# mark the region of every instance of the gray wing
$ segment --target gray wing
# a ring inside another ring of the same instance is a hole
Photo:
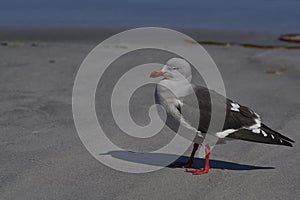
[[[293,140],[273,130],[261,122],[259,115],[257,114],[249,108],[231,100],[215,92],[204,87],[197,86],[193,88],[196,95],[191,95],[185,96],[182,100],[181,113],[184,119],[191,122],[193,127],[193,125],[197,124],[198,130],[206,134],[211,121],[212,102],[214,102],[214,108],[217,110],[216,115],[226,112],[222,130],[218,136],[219,137],[226,137],[248,141],[271,144],[283,145],[288,146],[292,146]],[[195,122],[195,116],[199,115],[200,111],[200,117],[196,118],[200,120]],[[223,118],[219,116],[216,118],[220,117],[221,120]],[[198,98],[193,98],[195,96]]]
[[[199,131],[206,133],[208,130],[211,120],[212,106],[212,102],[213,102],[216,119],[225,119],[221,130],[213,130],[216,131],[224,131],[229,129],[233,129],[237,130],[244,127],[248,127],[252,126],[256,124],[256,120],[259,116],[250,109],[231,100],[223,96],[212,90],[199,86],[195,86],[194,91],[195,95],[191,94],[182,98],[181,112],[184,119],[190,122],[193,126],[197,126]],[[199,121],[195,121],[196,118]]]
[[[166,124],[173,130],[177,132],[180,122],[180,118],[194,129],[195,129],[204,133],[210,132],[220,138],[224,138],[226,137],[243,140],[271,144],[277,144],[281,145],[292,146],[293,140],[275,131],[261,123],[259,115],[254,112],[249,108],[231,100],[223,96],[212,90],[208,90],[207,88],[199,86],[193,86],[194,93],[180,98],[178,103],[165,104],[166,107],[172,107],[168,109],[166,109],[168,113]],[[212,104],[214,108],[214,116],[217,121],[211,121],[212,117]],[[221,123],[220,126],[214,126],[215,123]],[[161,104],[163,102],[158,100]]]

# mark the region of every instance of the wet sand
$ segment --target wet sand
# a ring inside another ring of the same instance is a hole
[[[0,131],[0,199],[250,199],[300,199],[299,166],[300,162],[299,157],[300,85],[300,49],[265,49],[234,46],[203,45],[218,66],[224,81],[228,97],[249,106],[261,115],[264,122],[297,142],[293,148],[236,141],[217,146],[213,149],[210,173],[199,176],[193,176],[182,169],[165,168],[161,170],[145,174],[129,174],[110,169],[93,158],[84,147],[77,134],[72,117],[72,88],[77,71],[85,56],[102,40],[120,30],[86,29],[81,32],[74,28],[61,31],[42,29],[44,30],[16,29],[2,29],[0,36],[1,45],[0,76]],[[277,41],[278,35],[266,33],[247,33],[228,31],[190,31],[184,31],[197,40],[206,41],[233,42],[273,45],[298,45]],[[108,109],[96,104],[97,112],[106,113]],[[203,164],[203,160],[198,159],[194,167]],[[110,46],[108,51],[114,51],[117,47]],[[107,124],[108,129],[114,130],[113,125]],[[141,120],[147,116],[136,114]],[[129,140],[120,141],[128,146]],[[150,94],[151,87],[144,94]],[[138,112],[137,108],[132,112]]]

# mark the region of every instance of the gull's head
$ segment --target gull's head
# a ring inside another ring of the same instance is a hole
[[[154,78],[162,76],[166,79],[177,81],[179,81],[185,79],[189,81],[190,83],[192,76],[191,71],[191,67],[189,63],[185,60],[181,58],[173,58],[169,60],[168,60],[164,66],[159,70],[152,72],[150,76],[152,78]]]

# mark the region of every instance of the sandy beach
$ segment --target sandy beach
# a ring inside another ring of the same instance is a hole
[[[99,43],[122,29],[64,28],[65,29],[1,28],[0,35],[0,92],[0,199],[73,199],[203,199],[243,199],[247,200],[260,199],[300,199],[299,167],[300,115],[300,49],[286,49],[281,46],[300,46],[300,44],[278,41],[279,34],[212,30],[182,30],[198,41],[210,41],[241,44],[242,43],[270,45],[275,48],[246,47],[235,45],[203,45],[218,66],[224,81],[228,97],[250,107],[261,115],[263,120],[271,127],[296,141],[292,148],[282,146],[268,145],[239,141],[233,141],[223,145],[219,145],[213,148],[210,173],[199,176],[193,176],[182,169],[165,167],[161,170],[144,174],[132,174],[116,171],[102,164],[92,157],[81,142],[75,128],[72,113],[72,89],[76,74],[82,62],[89,52]],[[148,87],[140,96],[140,102],[147,101],[147,96],[153,92],[154,87]],[[96,103],[97,115],[105,114],[108,108]],[[140,121],[146,118],[146,113],[140,114],[138,107],[132,111]],[[116,142],[126,147],[130,145],[130,139]],[[113,132],[117,131],[113,124],[107,123],[105,127]],[[193,167],[202,166],[203,160],[198,158]],[[107,51],[113,51],[121,47],[109,46]],[[105,93],[97,94],[96,100],[102,98]],[[157,141],[154,147],[165,141]]]

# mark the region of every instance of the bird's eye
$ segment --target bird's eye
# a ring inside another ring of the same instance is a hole
[[[179,68],[176,67],[172,67],[172,70],[177,70]]]

